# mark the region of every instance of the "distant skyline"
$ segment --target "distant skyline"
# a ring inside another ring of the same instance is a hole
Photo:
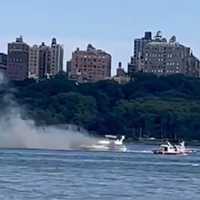
[[[15,1],[11,0],[1,1],[1,10],[0,14],[1,22],[0,51],[7,52],[7,43],[13,41],[20,35],[24,36],[24,41],[31,45],[34,44],[39,44],[43,41],[50,45],[52,37],[56,37],[58,42],[64,45],[65,49],[65,62],[71,58],[72,51],[79,47],[84,50],[89,42],[96,47],[104,50],[112,54],[113,59],[112,70],[114,74],[118,62],[122,61],[124,67],[126,68],[133,51],[133,39],[142,37],[145,31],[152,31],[154,35],[159,29],[168,40],[173,35],[177,35],[177,41],[187,46],[191,47],[195,55],[200,59],[200,29],[198,26],[200,19],[200,1],[194,0],[161,0],[150,0],[152,1],[142,0],[138,1],[134,0],[103,0],[99,1],[89,0],[82,1],[50,0],[21,0]]]

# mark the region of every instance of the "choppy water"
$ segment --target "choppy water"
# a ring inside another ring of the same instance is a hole
[[[154,147],[150,146],[133,145],[129,147],[130,152],[126,153],[102,152],[59,151],[20,150],[0,150],[0,199],[5,200],[60,200],[70,199],[71,200],[93,200],[95,199],[108,200],[112,199],[117,200],[162,200],[200,200],[200,153],[198,151],[191,156],[160,156],[154,155],[149,151]]]

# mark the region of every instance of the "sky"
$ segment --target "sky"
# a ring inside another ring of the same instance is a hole
[[[56,37],[58,42],[64,45],[65,51],[65,62],[71,58],[71,52],[77,48],[85,49],[88,43],[93,44],[96,48],[104,50],[112,54],[112,72],[114,73],[119,61],[121,61],[126,69],[131,56],[133,53],[133,45],[134,39],[142,37],[145,31],[151,31],[155,34],[158,30],[162,31],[163,35],[169,39],[172,35],[176,35],[179,42],[191,47],[195,55],[200,58],[200,0],[97,0],[9,0],[0,0],[0,17],[1,21],[0,36],[0,51],[7,52],[7,43],[13,41],[20,35],[24,36],[24,41],[31,45],[34,44],[39,44],[43,41],[50,45],[51,37]]]

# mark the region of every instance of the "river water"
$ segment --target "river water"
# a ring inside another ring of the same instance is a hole
[[[128,153],[105,152],[63,151],[29,150],[8,150],[4,149],[0,150],[0,199],[5,200],[63,200],[67,199],[72,200],[92,200],[96,199],[103,200],[172,200],[200,200],[200,152],[197,148],[193,155],[189,156],[166,156],[152,155],[151,150],[155,147],[144,145],[130,145]]]

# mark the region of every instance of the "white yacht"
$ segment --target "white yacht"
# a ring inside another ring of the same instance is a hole
[[[119,137],[111,135],[105,135],[105,138],[101,140],[97,141],[97,143],[88,147],[85,147],[90,150],[105,151],[113,151],[126,152],[127,150],[126,146],[123,143],[125,139],[125,136],[121,136]]]
[[[156,154],[171,155],[187,155],[192,153],[192,150],[185,147],[185,143],[184,141],[182,142],[178,145],[173,145],[169,142],[168,142],[165,144],[160,145],[160,148],[157,150],[153,150],[153,153]]]

